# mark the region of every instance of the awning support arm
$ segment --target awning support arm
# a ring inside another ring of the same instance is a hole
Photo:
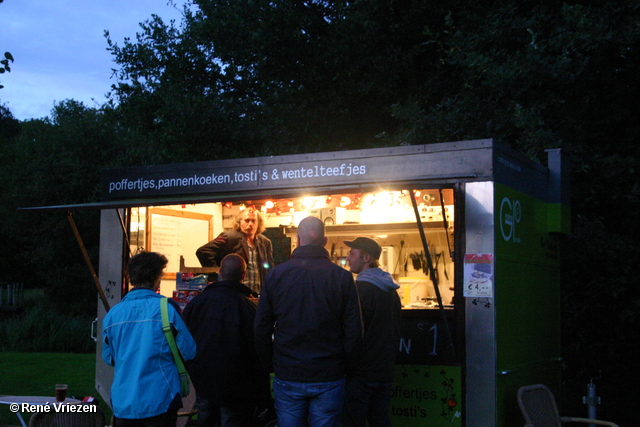
[[[415,196],[415,190],[409,190],[416,220],[422,243],[426,256],[430,278],[432,281],[436,295],[439,308],[448,343],[450,347],[451,353],[454,360],[456,359],[455,353],[455,349],[452,336],[450,331],[439,288],[438,280],[436,275],[428,245],[422,224]]]
[[[129,255],[131,258],[132,254],[131,247],[128,232],[127,234],[127,229],[125,225],[124,220],[121,213],[119,209],[115,209],[118,216],[121,227],[123,232],[123,236],[125,240],[127,248],[129,248]]]
[[[446,213],[443,194],[441,189],[439,189],[439,193],[441,209],[442,214],[443,218],[443,224],[447,241],[447,244],[450,257],[453,259],[453,254],[451,249],[451,245],[448,230],[449,226]],[[445,273],[446,275],[446,271],[445,269]]]
[[[94,281],[101,300],[105,309],[107,313],[110,308],[108,301],[92,263],[82,239],[78,231],[77,227],[73,218],[71,212],[67,211],[67,218],[71,226],[82,253],[89,268]]]

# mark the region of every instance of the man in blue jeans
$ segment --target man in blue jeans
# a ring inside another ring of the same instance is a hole
[[[308,419],[311,427],[339,425],[344,397],[345,374],[357,350],[362,334],[358,296],[351,273],[331,262],[329,255],[324,247],[327,242],[322,221],[314,217],[307,217],[300,222],[298,229],[298,246],[293,252],[290,260],[270,270],[263,285],[255,321],[255,340],[259,357],[264,366],[274,370],[274,401],[279,427],[303,427]]]

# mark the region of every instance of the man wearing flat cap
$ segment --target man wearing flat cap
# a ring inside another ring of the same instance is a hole
[[[365,426],[366,421],[371,426],[391,426],[388,409],[393,378],[395,357],[398,350],[400,335],[400,320],[401,304],[397,291],[399,286],[389,273],[379,268],[378,263],[382,248],[375,240],[365,237],[359,237],[354,240],[344,242],[350,249],[347,259],[351,273],[357,273],[356,284],[361,302],[362,318],[364,326],[364,335],[356,364],[347,376],[342,422],[344,427]]]

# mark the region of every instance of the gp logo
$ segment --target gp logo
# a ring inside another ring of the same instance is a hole
[[[500,212],[500,227],[502,236],[505,241],[520,242],[521,240],[516,234],[517,224],[521,221],[522,211],[520,201],[506,197],[501,201]]]

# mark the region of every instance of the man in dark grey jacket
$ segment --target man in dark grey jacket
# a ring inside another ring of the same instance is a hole
[[[259,294],[267,272],[274,264],[272,242],[262,234],[265,229],[264,219],[258,210],[251,208],[246,208],[235,218],[233,230],[224,231],[213,240],[197,249],[196,254],[202,266],[207,267],[219,266],[226,255],[234,253],[243,257],[247,264],[247,271],[243,283],[252,290],[255,295]]]
[[[314,217],[307,217],[300,222],[298,229],[298,247],[292,252],[292,259],[270,270],[262,290],[255,322],[255,337],[258,354],[265,367],[272,367],[275,374],[273,386],[276,412],[279,426],[304,426],[307,418],[311,426],[339,426],[343,403],[345,376],[347,367],[356,351],[362,334],[358,297],[351,273],[331,262],[328,252],[324,247],[327,242],[322,221]]]
[[[343,242],[351,248],[347,259],[351,272],[357,273],[356,284],[360,298],[364,328],[364,336],[357,361],[354,368],[347,374],[345,404],[342,421],[344,427],[364,427],[367,421],[370,427],[386,427],[391,426],[388,410],[391,386],[394,374],[394,364],[399,345],[401,304],[397,291],[399,287],[394,281],[391,275],[378,267],[378,262],[381,252],[381,246],[371,238],[359,237],[354,240]]]

